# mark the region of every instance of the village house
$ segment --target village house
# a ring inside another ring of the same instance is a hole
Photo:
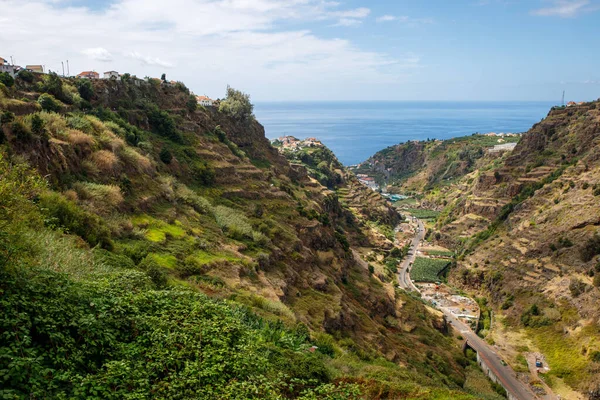
[[[0,58],[0,66],[7,64],[8,64],[8,61],[6,60],[1,57]]]
[[[317,139],[313,137],[312,137],[305,139],[303,142],[304,145],[310,147],[318,147],[323,146],[321,142]]]
[[[366,177],[368,178],[360,178],[359,181],[360,182],[364,185],[368,187],[374,191],[376,191],[379,189],[379,185],[375,182],[375,179],[371,177]]]
[[[118,79],[119,77],[119,73],[116,71],[108,71],[103,73],[103,79]]]
[[[206,107],[212,107],[214,104],[214,100],[213,100],[206,96],[198,96],[196,97],[199,105]]]
[[[7,73],[13,77],[13,79],[20,68],[20,67],[12,65],[6,60],[0,57],[0,73]]]
[[[571,101],[567,103],[567,107],[576,106],[576,103],[573,101]]]
[[[44,69],[42,65],[26,65],[25,69],[35,73],[44,73]]]
[[[89,79],[99,79],[99,73],[98,73],[94,71],[84,71],[77,75],[78,78]]]

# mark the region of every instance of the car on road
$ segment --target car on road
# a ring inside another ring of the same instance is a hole
[[[503,366],[507,366],[507,364],[502,358],[500,361]]]
[[[535,364],[536,368],[543,368],[543,364],[540,360],[536,360]]]

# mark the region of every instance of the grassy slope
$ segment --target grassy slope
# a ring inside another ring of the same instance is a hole
[[[444,327],[420,302],[390,289],[349,258],[345,241],[368,237],[360,232],[364,223],[318,185],[294,175],[287,163],[266,142],[261,126],[254,122],[241,123],[211,110],[186,110],[188,95],[184,86],[167,87],[155,81],[96,82],[90,106],[79,98],[74,81],[28,83],[17,80],[17,88],[2,88],[1,108],[16,113],[15,121],[2,121],[3,163],[0,199],[4,215],[1,240],[3,294],[6,308],[15,311],[2,319],[2,350],[11,356],[0,361],[8,397],[51,390],[58,396],[117,398],[121,389],[144,395],[151,393],[178,394],[211,384],[221,397],[238,397],[251,392],[258,397],[329,395],[349,398],[356,389],[373,397],[469,398],[459,392],[463,379],[460,357]],[[35,99],[40,91],[51,91],[64,102],[59,113],[40,111]],[[239,362],[222,363],[218,360],[238,345]],[[25,158],[38,172],[17,168]],[[190,324],[189,314],[199,319],[181,332],[181,324]],[[305,350],[314,343],[320,349],[314,354]],[[245,361],[255,355],[261,361],[251,365]],[[15,204],[15,187],[23,191]],[[40,180],[35,189],[24,184]],[[44,174],[48,187],[35,175]],[[296,378],[294,390],[285,385]],[[161,353],[153,353],[153,347],[164,348]],[[57,340],[68,346],[56,348]],[[10,173],[22,169],[21,177]]]

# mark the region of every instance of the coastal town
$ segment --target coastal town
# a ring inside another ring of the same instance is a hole
[[[14,79],[21,71],[26,71],[37,74],[49,74],[53,72],[45,68],[45,66],[40,64],[29,64],[23,67],[0,56],[0,74],[7,74]],[[74,76],[70,76],[69,72],[61,74],[64,77],[72,77],[82,79],[96,80],[100,79],[109,80],[121,80],[126,75],[132,79],[139,79],[135,75],[123,74],[113,70],[104,72],[101,77],[100,73],[92,70],[83,71]],[[205,95],[194,95],[199,105],[205,107],[211,107],[218,106],[219,100],[215,100]],[[167,86],[175,86],[179,82],[171,80],[167,81],[165,73],[161,78],[157,78],[145,77],[146,81],[155,80]],[[68,60],[67,62],[67,72],[68,70]]]

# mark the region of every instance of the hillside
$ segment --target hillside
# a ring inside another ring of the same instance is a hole
[[[464,389],[466,361],[440,315],[419,300],[392,286],[393,273],[372,271],[360,255],[372,254],[393,264],[402,255],[388,236],[401,217],[376,194],[365,190],[331,158],[325,172],[342,178],[329,183],[311,177],[309,167],[291,164],[265,139],[263,127],[251,116],[251,107],[236,107],[245,103],[244,95],[231,89],[219,109],[198,107],[186,86],[124,76],[122,80],[81,81],[50,75],[23,74],[9,87],[0,85],[1,149],[0,166],[0,253],[2,308],[0,350],[1,392],[4,398],[151,398],[320,398],[472,398],[473,389]]]
[[[542,376],[553,390],[564,398],[598,398],[600,383],[600,238],[600,101],[551,110],[547,117],[524,134],[513,151],[500,154],[486,154],[447,181],[443,178],[449,161],[457,159],[451,145],[419,143],[410,146],[419,149],[425,165],[404,168],[406,178],[398,181],[402,191],[414,190],[418,192],[421,206],[441,211],[429,239],[458,252],[457,268],[450,273],[450,281],[453,285],[485,299],[494,310],[494,323],[490,332],[484,331],[489,341],[495,344],[517,371],[527,372],[526,356],[536,353],[543,354],[551,370]],[[432,148],[445,150],[436,159],[445,160],[443,168],[432,168]]]
[[[490,136],[479,134],[445,140],[410,141],[383,149],[361,164],[354,171],[358,174],[366,174],[374,177],[380,185],[388,185],[388,191],[404,192],[415,191],[421,193],[432,188],[449,184],[480,167],[480,165],[489,163],[490,159],[497,159],[503,155],[505,151],[489,151],[496,146],[501,147],[518,141],[521,135]]]

